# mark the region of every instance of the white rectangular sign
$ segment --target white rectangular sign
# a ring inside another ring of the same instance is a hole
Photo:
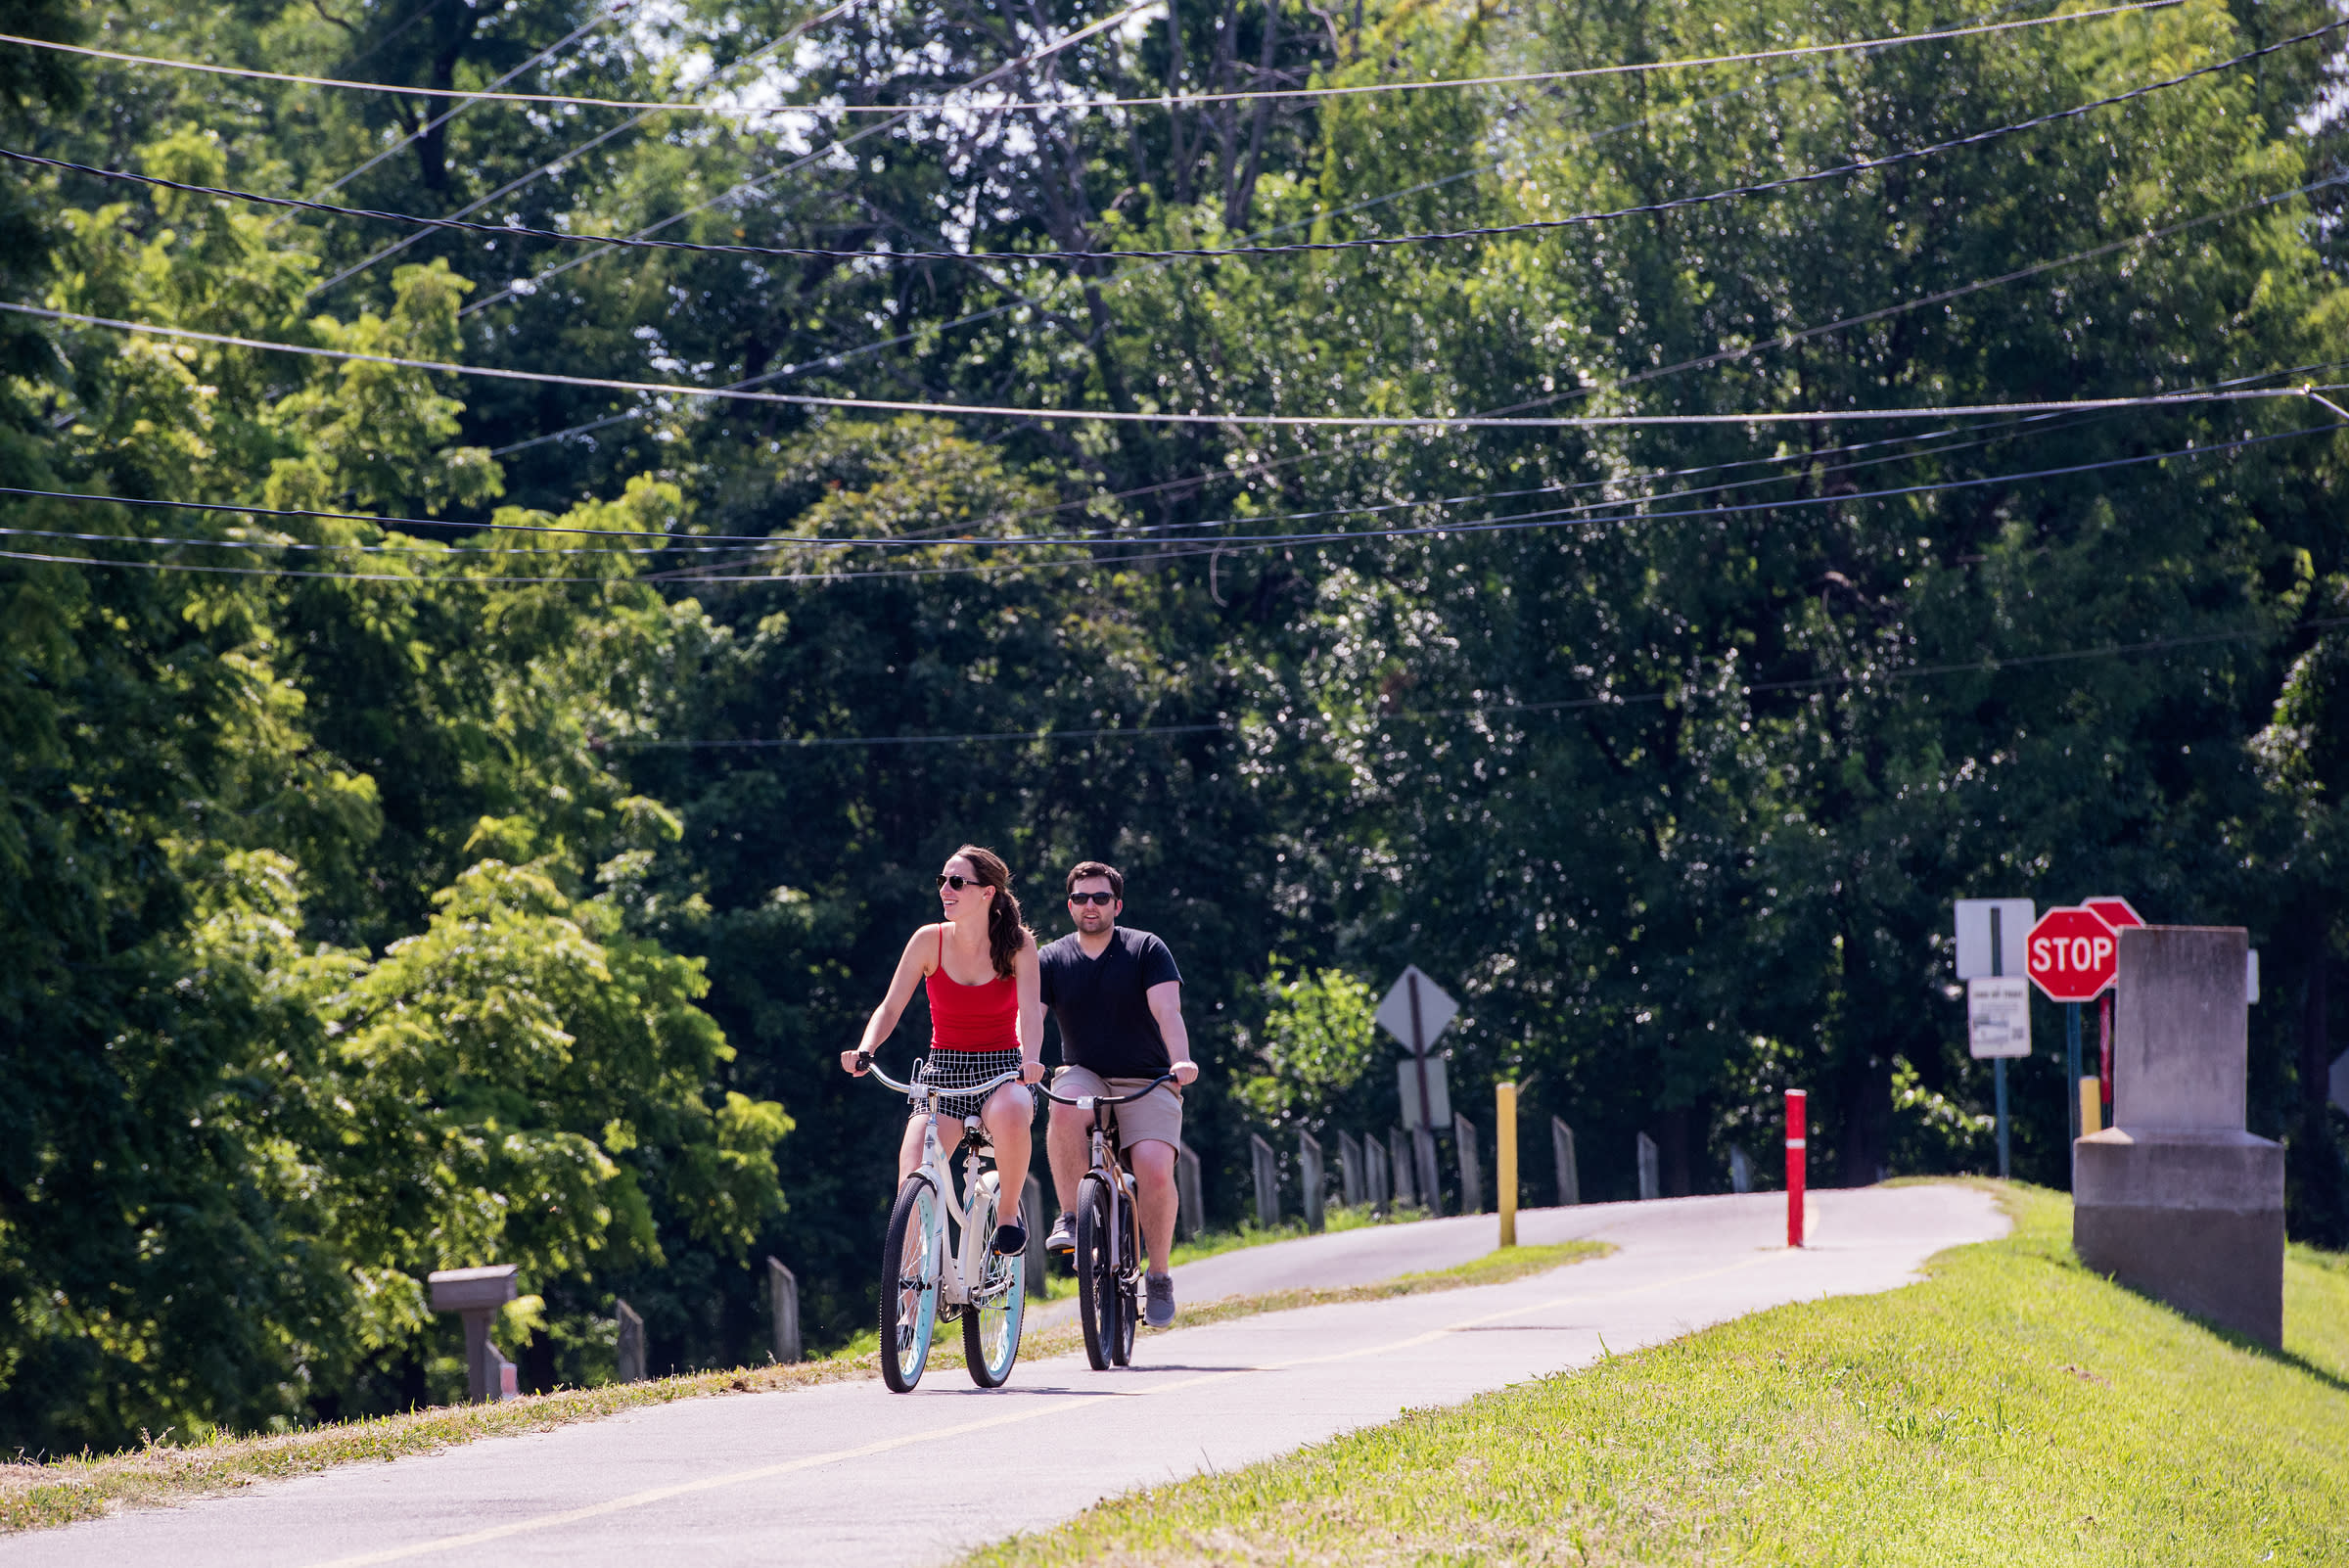
[[[2024,942],[2036,919],[2034,905],[2030,899],[1958,899],[1955,905],[1955,927],[1957,979],[1967,981],[1994,975],[2018,976],[2025,974]],[[1993,945],[1994,913],[1998,916],[1996,964]]]
[[[1967,981],[1967,996],[1970,1055],[1977,1059],[2028,1057],[2031,1048],[2030,985],[2026,979],[1982,977]]]
[[[1452,1115],[1449,1102],[1445,1059],[1431,1053],[1424,1061],[1429,1091],[1435,1114],[1433,1130],[1442,1130],[1451,1128]],[[1404,1126],[1408,1130],[1428,1125],[1419,1115],[1418,1077],[1420,1062],[1406,1057],[1398,1067]]]

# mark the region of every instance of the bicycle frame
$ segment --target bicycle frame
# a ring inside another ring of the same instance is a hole
[[[1125,1364],[1140,1308],[1138,1287],[1142,1268],[1142,1251],[1138,1227],[1138,1196],[1134,1178],[1119,1157],[1110,1115],[1113,1107],[1137,1100],[1175,1080],[1170,1072],[1133,1093],[1113,1096],[1062,1095],[1047,1087],[1040,1090],[1049,1100],[1090,1112],[1087,1180],[1100,1179],[1107,1196],[1107,1285],[1115,1294],[1107,1329],[1103,1329],[1099,1304],[1086,1294],[1082,1259],[1079,1259],[1081,1303],[1081,1315],[1087,1337],[1087,1352],[1097,1371]],[[1089,1222],[1081,1208],[1079,1235],[1082,1239]],[[1108,1345],[1096,1344],[1096,1338],[1107,1338]]]
[[[972,1290],[970,1282],[984,1280],[985,1250],[993,1230],[999,1180],[994,1170],[981,1170],[982,1150],[991,1153],[980,1116],[960,1117],[964,1131],[954,1151],[963,1154],[966,1175],[959,1199],[950,1172],[950,1158],[939,1134],[940,1102],[946,1094],[990,1096],[998,1086],[1019,1082],[1021,1074],[1010,1072],[977,1085],[945,1091],[918,1082],[894,1080],[875,1063],[867,1062],[867,1073],[887,1086],[906,1094],[909,1101],[926,1112],[923,1157],[915,1171],[932,1183],[950,1226],[960,1233],[942,1260],[939,1292],[942,1320],[949,1320],[967,1307],[979,1305],[1003,1291]],[[918,1058],[912,1077],[918,1081],[921,1066]]]

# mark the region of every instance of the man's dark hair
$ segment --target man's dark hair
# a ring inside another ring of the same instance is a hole
[[[1102,878],[1109,882],[1113,896],[1122,901],[1123,894],[1123,877],[1117,868],[1097,860],[1083,860],[1073,867],[1068,874],[1066,892],[1073,894],[1079,881],[1090,878]]]

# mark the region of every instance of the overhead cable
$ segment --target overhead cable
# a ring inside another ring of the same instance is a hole
[[[2029,19],[1842,42],[1785,47],[1699,57],[1469,77],[1129,97],[919,103],[912,105],[810,103],[749,106],[498,91],[512,73],[485,89],[435,88],[272,71],[112,51],[0,32],[0,42],[119,63],[278,83],[477,104],[696,114],[741,118],[788,115],[810,115],[987,114],[1019,111],[1162,108],[1176,112],[1237,101],[1320,99],[1441,89],[1521,85],[1711,68],[1885,49],[2169,9],[2185,0],[2144,0],[2139,3]]]
[[[1215,553],[1244,554],[1263,550],[1569,528],[1604,528],[1799,510],[1981,488],[2184,459],[2194,459],[2338,430],[2329,424],[2115,459],[1857,492],[1700,507],[1677,512],[1625,512],[1610,518],[1590,515],[1601,507],[1636,507],[1641,497],[1471,520],[1380,529],[1163,541],[1119,556],[1076,555],[1050,562],[703,576],[684,572],[620,576],[566,575],[435,576],[207,565],[0,551],[0,558],[199,574],[405,582],[420,586],[631,582],[651,586],[831,584],[867,579],[993,575],[1034,570],[1083,570]],[[177,546],[189,544],[247,549],[343,549],[358,553],[429,554],[442,565],[469,565],[496,560],[488,551],[384,549],[378,546],[171,538],[0,528],[0,534],[65,538],[130,545]],[[285,516],[285,511],[222,503],[192,503],[9,487],[0,493],[85,503]],[[932,540],[930,547],[975,544],[990,548],[1046,540]],[[1133,541],[1097,538],[1052,541],[1061,547],[1117,545]],[[820,541],[785,535],[761,541],[779,550]],[[515,553],[640,553],[622,550]]]
[[[643,113],[603,131],[459,208],[453,217],[464,218],[547,175],[644,123],[652,115]],[[789,29],[751,54],[726,67],[722,74],[745,69],[793,41],[808,29],[840,16],[863,0],[847,0]],[[432,231],[419,229],[306,290],[305,298],[313,298],[424,239]],[[354,176],[396,150],[395,146],[353,172]],[[467,105],[445,113],[436,123],[444,122]],[[589,29],[582,27],[573,38]]]
[[[875,413],[915,413],[946,418],[1011,418],[1034,421],[1392,430],[1510,429],[1589,429],[1641,427],[1802,425],[2171,406],[2310,395],[2301,388],[2143,394],[2131,396],[1909,407],[1758,411],[1737,413],[1587,415],[1554,417],[1292,415],[1232,411],[1213,413],[1058,408],[853,398],[708,388],[565,375],[281,343],[0,301],[0,311],[134,333],[349,363],[367,363],[492,380]]]
[[[566,245],[763,257],[901,262],[1086,262],[1136,259],[1195,259],[1368,251],[1439,243],[1458,243],[1559,230],[1636,216],[1652,215],[1789,190],[1900,165],[1989,143],[2151,95],[2349,27],[2347,18],[2206,66],[2090,102],[1946,140],[1796,174],[1682,197],[1548,218],[1411,234],[1252,246],[1141,248],[1124,250],[981,251],[877,250],[703,243],[494,224],[316,203],[104,168],[0,147],[0,158],[106,179],[262,205],[509,239],[537,239]]]

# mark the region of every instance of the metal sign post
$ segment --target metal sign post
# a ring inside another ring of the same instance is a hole
[[[1969,1050],[1976,1059],[1987,1057],[1993,1061],[1999,1176],[2004,1179],[2010,1175],[2010,1131],[2006,1073],[2007,1058],[2030,1054],[2029,985],[2008,975],[2009,934],[2018,935],[2032,925],[2035,911],[2028,899],[1958,900],[1956,918],[1958,977],[1967,984]]]

